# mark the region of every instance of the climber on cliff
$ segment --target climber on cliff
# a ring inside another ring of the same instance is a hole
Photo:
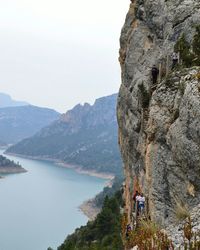
[[[132,229],[130,224],[128,224],[126,228],[126,237],[128,238],[130,233]]]
[[[157,65],[153,65],[152,70],[151,68],[152,78],[153,85],[157,83],[158,73],[159,75],[159,69],[155,66]]]
[[[145,198],[143,194],[142,192],[142,194],[136,197],[136,201],[138,202],[139,211],[139,215],[140,213],[141,215],[144,213],[145,203]]]
[[[178,54],[175,52],[173,52],[172,57],[172,71],[178,63]]]

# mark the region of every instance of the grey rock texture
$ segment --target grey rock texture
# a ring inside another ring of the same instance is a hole
[[[151,67],[155,64],[167,65],[167,56],[171,55],[175,44],[181,34],[185,32],[187,41],[191,43],[195,30],[195,25],[200,24],[200,0],[170,0],[166,1],[162,0],[132,0],[122,31],[120,41],[120,55],[119,59],[122,70],[122,82],[118,98],[118,106],[117,110],[119,129],[119,141],[125,169],[126,183],[125,193],[126,201],[126,211],[130,222],[131,218],[131,199],[134,189],[142,189],[148,199],[148,204],[151,217],[163,226],[168,225],[174,221],[176,206],[177,202],[182,202],[190,207],[194,207],[200,203],[200,94],[199,82],[194,76],[200,69],[198,68],[187,69],[171,73],[166,78],[164,72],[160,83],[151,93]],[[144,99],[150,98],[149,105],[144,106]],[[140,86],[144,86],[143,92]]]
[[[167,227],[166,230],[167,234],[168,234],[170,239],[173,241],[176,250],[177,249],[185,249],[183,245],[184,239],[184,235],[183,230],[184,232],[184,225],[188,222],[188,218],[187,220],[183,220],[182,222],[177,222],[176,225],[173,224]],[[198,240],[200,238],[199,234],[200,230],[200,225],[199,221],[200,215],[200,203],[199,205],[192,209],[190,212],[192,224],[192,228],[193,236],[192,241],[193,241],[195,236],[196,236]]]

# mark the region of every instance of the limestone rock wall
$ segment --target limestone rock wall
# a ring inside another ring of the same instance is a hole
[[[191,43],[195,30],[195,25],[200,24],[200,0],[132,0],[121,34],[120,43],[120,55],[119,59],[122,70],[122,82],[119,93],[117,113],[119,128],[119,141],[123,158],[126,181],[125,195],[126,199],[126,211],[130,221],[131,213],[131,199],[134,189],[141,189],[148,199],[151,217],[164,226],[168,224],[173,220],[177,202],[187,203],[189,207],[195,206],[200,203],[200,90],[199,83],[195,76],[200,69],[194,68],[171,73],[166,78],[163,71],[162,82],[151,92],[151,67],[155,64],[167,65],[175,44],[184,31],[187,41]],[[149,98],[149,104],[145,105],[144,101]]]

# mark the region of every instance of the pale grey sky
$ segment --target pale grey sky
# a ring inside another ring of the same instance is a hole
[[[118,91],[120,83],[120,69],[118,61],[119,39],[120,31],[124,22],[130,0],[86,0],[82,1],[78,0],[0,0],[0,31],[1,35],[0,44],[0,91],[9,94],[15,99],[26,101],[35,105],[49,107],[56,109],[61,112],[64,112],[78,103],[88,102],[93,103],[96,98],[114,93]]]

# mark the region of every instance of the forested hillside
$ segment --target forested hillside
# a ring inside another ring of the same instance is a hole
[[[106,197],[103,205],[102,210],[97,217],[94,222],[88,222],[88,224],[76,230],[74,234],[68,236],[64,243],[57,249],[60,250],[121,250],[123,249],[121,237],[121,219],[120,208],[122,205],[122,195],[120,190],[114,196],[110,198]]]
[[[117,94],[97,99],[93,105],[85,104],[83,106],[79,104],[62,116],[59,120],[44,128],[34,136],[22,141],[8,149],[7,153],[13,153],[22,155],[47,159],[49,158],[59,160],[69,164],[80,166],[87,170],[94,170],[98,172],[107,172],[121,175],[122,171],[121,166],[121,159],[118,144],[118,132],[116,116],[116,108]]]
[[[22,168],[22,166],[18,163],[13,162],[15,161],[11,161],[5,157],[1,155],[0,156],[0,174],[6,174],[15,173],[19,173],[26,172],[26,170]]]

